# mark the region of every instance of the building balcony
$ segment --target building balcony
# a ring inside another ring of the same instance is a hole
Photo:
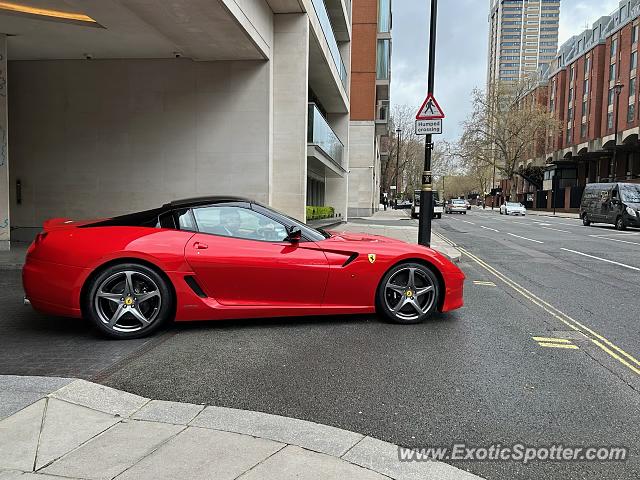
[[[376,131],[376,135],[381,136],[387,136],[389,133],[389,128],[390,100],[383,100],[378,102],[376,109],[376,115],[375,119]]]
[[[312,0],[312,3],[317,16],[323,33],[331,54],[334,63],[343,86],[346,91],[348,78],[346,68],[343,61],[332,25],[325,1],[326,0]]]
[[[346,171],[344,165],[344,146],[327,121],[317,106],[313,103],[308,103],[308,110],[307,159],[315,169],[324,171],[325,175],[329,177],[344,177]]]
[[[390,96],[391,64],[391,37],[388,38],[378,38],[377,42],[376,63],[376,94],[377,100],[389,100]],[[379,37],[382,34],[378,34]]]

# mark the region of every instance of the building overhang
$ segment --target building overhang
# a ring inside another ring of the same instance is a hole
[[[307,144],[307,161],[312,170],[324,172],[325,177],[340,178],[344,178],[347,173],[343,166],[330,157],[322,148],[314,144]]]
[[[79,59],[167,58],[182,57],[198,60],[254,60],[270,58],[270,40],[264,39],[234,0],[173,0],[169,2],[150,2],[146,0],[48,0],[36,3],[46,6],[46,11],[59,12],[77,17],[69,18],[59,15],[47,15],[25,12],[13,12],[0,9],[0,32],[9,35],[8,60],[34,60]],[[272,15],[266,4],[263,11],[259,11],[256,15]],[[24,0],[16,0],[10,3],[22,5]],[[72,19],[88,17],[92,22]]]

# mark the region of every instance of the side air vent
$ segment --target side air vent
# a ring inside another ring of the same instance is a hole
[[[184,278],[189,287],[193,290],[195,294],[202,298],[206,298],[207,296],[205,292],[202,289],[193,276],[185,276]]]
[[[342,266],[345,267],[351,263],[358,257],[358,253],[353,253],[344,263]]]

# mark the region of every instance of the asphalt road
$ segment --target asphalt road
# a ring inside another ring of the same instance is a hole
[[[524,444],[539,446],[554,444],[589,446],[619,445],[631,448],[631,460],[622,463],[538,462],[527,465],[513,462],[457,462],[457,466],[490,479],[636,479],[640,477],[640,376],[633,369],[639,353],[640,230],[623,234],[606,227],[583,227],[578,220],[538,217],[506,218],[492,212],[475,210],[466,215],[448,215],[434,222],[434,230],[465,251],[460,265],[467,275],[465,307],[420,325],[400,326],[383,322],[375,316],[261,320],[176,325],[150,342],[106,342],[95,339],[82,323],[45,318],[32,313],[18,313],[3,300],[0,309],[0,329],[9,324],[9,335],[0,341],[0,373],[13,373],[23,363],[55,376],[77,349],[87,365],[102,365],[85,372],[85,376],[123,390],[157,398],[256,410],[326,423],[406,446]],[[33,352],[10,364],[4,349],[15,341],[27,342],[11,351],[16,355],[37,345],[44,361]],[[543,348],[533,337],[559,338],[578,348]],[[64,354],[57,367],[49,362],[60,349]],[[416,222],[398,221],[400,227]]]

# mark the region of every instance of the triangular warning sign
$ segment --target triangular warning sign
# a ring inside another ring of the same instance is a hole
[[[428,120],[441,119],[445,118],[445,114],[434,97],[430,92],[420,108],[416,116],[416,120]]]

